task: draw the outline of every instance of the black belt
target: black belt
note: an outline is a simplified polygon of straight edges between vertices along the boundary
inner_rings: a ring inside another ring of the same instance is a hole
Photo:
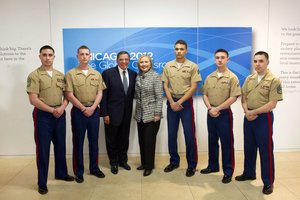
[[[172,95],[172,98],[177,99],[179,99],[183,97],[185,95],[180,96],[179,94],[180,97],[176,97]]]
[[[49,106],[54,108],[62,106],[60,105],[62,104],[53,106],[49,105]]]
[[[212,107],[218,107],[216,106],[211,104]]]

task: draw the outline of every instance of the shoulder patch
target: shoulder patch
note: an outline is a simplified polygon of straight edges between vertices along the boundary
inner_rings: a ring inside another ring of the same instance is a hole
[[[277,88],[277,92],[278,94],[282,94],[282,88],[280,84]]]
[[[29,76],[27,79],[27,87],[30,87],[31,85],[31,78]]]

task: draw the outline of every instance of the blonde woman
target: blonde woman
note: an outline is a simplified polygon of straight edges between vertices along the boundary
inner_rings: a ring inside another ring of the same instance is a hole
[[[152,69],[153,63],[151,59],[148,55],[142,55],[138,60],[138,65],[139,73],[136,79],[135,89],[136,109],[134,118],[137,122],[139,143],[140,147],[141,162],[141,166],[138,167],[137,170],[144,170],[143,176],[148,176],[151,174],[154,167],[155,154],[156,136],[158,132],[162,115],[162,83],[159,74]]]

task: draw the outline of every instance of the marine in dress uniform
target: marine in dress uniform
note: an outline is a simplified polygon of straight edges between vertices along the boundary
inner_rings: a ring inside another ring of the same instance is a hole
[[[42,65],[33,72],[29,74],[27,81],[27,92],[29,96],[30,103],[34,106],[33,114],[34,128],[34,136],[36,147],[36,159],[38,174],[38,192],[45,195],[48,191],[47,185],[49,162],[51,140],[54,146],[55,168],[55,178],[60,180],[69,181],[73,181],[74,177],[68,175],[66,160],[66,128],[65,109],[68,104],[67,100],[63,98],[63,93],[65,86],[65,79],[63,74],[53,68],[53,63],[55,56],[54,49],[50,46],[46,45],[41,48],[39,57],[41,61]]]
[[[186,171],[186,176],[190,177],[194,175],[197,166],[198,158],[198,154],[196,136],[194,117],[193,99],[192,95],[196,92],[198,84],[202,79],[197,65],[186,58],[185,56],[187,52],[187,43],[182,40],[178,40],[175,44],[175,51],[176,59],[167,63],[163,71],[162,78],[164,90],[167,98],[167,113],[168,135],[168,143],[170,158],[170,163],[164,169],[165,172],[170,172],[179,167],[180,161],[177,146],[177,140],[179,121],[182,121],[186,146],[186,156],[188,164],[188,167]]]
[[[260,51],[254,54],[254,66],[256,73],[248,76],[243,85],[242,90],[242,105],[245,113],[244,122],[244,169],[243,174],[234,178],[238,181],[252,180],[256,179],[256,167],[257,149],[259,150],[261,165],[261,176],[264,186],[262,190],[263,194],[271,194],[273,191],[273,185],[275,177],[274,174],[275,169],[274,165],[273,142],[273,123],[274,119],[273,110],[276,106],[278,101],[283,99],[282,94],[281,81],[271,73],[269,69],[267,68],[269,63],[269,56],[266,52]]]
[[[208,110],[207,115],[208,140],[209,142],[209,159],[207,168],[201,170],[200,173],[207,174],[219,171],[219,138],[221,143],[222,161],[223,172],[224,174],[222,181],[223,183],[227,183],[231,182],[233,172],[235,163],[234,152],[233,120],[233,115],[230,107],[241,93],[239,81],[236,75],[228,69],[226,65],[229,59],[227,50],[219,49],[215,53],[215,63],[217,67],[217,70],[209,75],[206,79],[201,89],[203,93],[203,100]]]
[[[79,66],[69,71],[66,76],[66,92],[68,99],[73,105],[71,112],[71,121],[73,136],[73,169],[75,176],[75,181],[81,184],[84,180],[83,173],[84,175],[84,166],[83,149],[85,134],[87,130],[87,136],[89,143],[89,168],[90,174],[103,179],[105,176],[103,172],[99,169],[98,162],[98,145],[99,131],[100,115],[99,104],[102,98],[102,90],[106,88],[105,83],[103,82],[101,74],[97,71],[91,68],[88,64],[91,56],[90,49],[86,46],[80,46],[77,52],[77,57],[79,61]]]

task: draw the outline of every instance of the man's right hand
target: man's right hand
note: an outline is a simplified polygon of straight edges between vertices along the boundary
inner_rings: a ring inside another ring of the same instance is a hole
[[[183,109],[183,106],[177,102],[174,102],[170,104],[172,110],[175,112],[179,111]]]
[[[110,124],[110,117],[109,116],[105,116],[104,118],[103,116],[104,123],[108,125]]]
[[[220,111],[215,107],[211,107],[210,111],[209,109],[209,114],[210,116],[215,118],[219,117],[220,113]]]
[[[246,111],[245,116],[246,117],[248,121],[252,121],[256,119],[258,116],[259,115],[253,114],[253,111],[248,111],[250,110]]]

